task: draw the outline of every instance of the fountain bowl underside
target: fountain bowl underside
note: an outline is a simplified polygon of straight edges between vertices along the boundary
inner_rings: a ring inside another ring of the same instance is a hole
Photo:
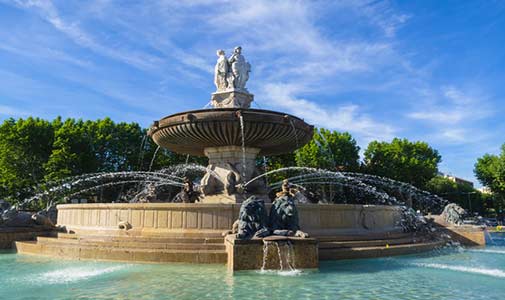
[[[260,149],[259,155],[275,155],[289,152],[309,142],[313,135],[313,126],[306,123],[301,119],[288,114],[273,111],[254,109],[223,108],[219,109],[212,109],[188,111],[168,116],[154,123],[150,130],[149,134],[158,145],[176,152],[198,156],[205,156],[204,149],[212,147],[233,146],[242,146],[242,139],[240,115],[243,119],[244,143],[246,147]]]

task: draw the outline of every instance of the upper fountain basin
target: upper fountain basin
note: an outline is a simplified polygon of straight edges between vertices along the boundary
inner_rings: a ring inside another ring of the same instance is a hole
[[[273,111],[254,109],[221,108],[217,109],[211,109],[188,111],[171,115],[154,122],[148,133],[158,145],[178,153],[200,156],[204,156],[204,149],[210,147],[233,146],[242,146],[242,139],[240,119],[242,115],[244,126],[244,141],[245,147],[257,148],[261,149],[258,155],[273,155],[291,152],[309,142],[313,135],[313,126],[306,123],[301,119],[288,114]]]

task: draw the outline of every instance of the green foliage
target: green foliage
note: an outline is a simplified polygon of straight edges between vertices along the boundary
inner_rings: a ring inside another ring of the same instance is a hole
[[[486,154],[482,157],[478,159],[475,165],[474,172],[478,180],[485,186],[491,189],[493,193],[493,206],[498,215],[502,215],[505,211],[505,143],[502,146],[500,155],[494,155]]]
[[[457,183],[445,177],[437,176],[427,182],[426,186],[426,190],[432,193],[442,197],[461,206],[466,209],[473,212],[479,212],[480,214],[484,214],[488,205],[487,197],[471,186],[463,183]]]
[[[262,172],[266,172],[283,168],[296,166],[295,152],[279,155],[265,157],[264,161],[262,157],[258,159],[257,164],[258,169]],[[287,172],[281,173],[276,173],[269,175],[267,179],[269,183],[272,183],[280,181],[292,175]]]
[[[4,121],[0,128],[0,198],[6,198],[11,202],[15,202],[14,199],[18,199],[27,196],[30,192],[30,188],[37,184],[44,176],[43,164],[47,161],[51,153],[54,137],[53,124],[37,118],[30,118],[25,120],[21,119],[17,120],[11,119]]]
[[[475,165],[474,172],[478,180],[485,186],[489,187],[493,192],[501,195],[505,195],[505,144],[504,144],[500,155],[493,155],[487,154],[482,157],[478,159]]]
[[[333,170],[338,169],[348,171],[356,171],[359,167],[359,147],[353,137],[347,132],[341,133],[334,131],[327,130],[322,128],[322,129],[315,129],[313,139],[307,144],[301,148],[296,153],[296,162],[298,166],[303,166],[328,169]]]
[[[391,143],[374,141],[369,144],[364,154],[365,160],[365,172],[372,174],[387,177],[412,184],[417,187],[424,188],[427,182],[437,174],[438,163],[441,161],[441,157],[437,151],[424,142],[411,142],[406,139],[402,139],[394,138]]]
[[[109,118],[93,121],[87,121],[71,119],[63,120],[58,118],[51,122],[33,118],[15,120],[11,119],[7,120],[0,126],[0,198],[4,198],[14,203],[32,195],[34,187],[70,176],[79,175],[87,173],[141,170],[148,170],[157,147],[151,139],[146,137],[146,129],[141,128],[137,123],[115,123]],[[206,164],[206,158],[192,157],[177,154],[161,148],[153,161],[152,170],[156,170],[170,165],[188,162]],[[105,193],[115,194],[113,189]]]
[[[120,123],[116,124],[108,118],[105,119],[94,121],[87,121],[68,119],[55,131],[55,137],[52,153],[48,161],[44,166],[46,173],[46,180],[51,180],[60,179],[69,176],[87,173],[98,172],[107,172],[128,171],[136,169],[139,164],[140,145],[145,132],[137,123]]]

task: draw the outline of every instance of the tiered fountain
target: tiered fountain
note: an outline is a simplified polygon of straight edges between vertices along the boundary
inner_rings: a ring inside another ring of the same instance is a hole
[[[258,202],[267,203],[265,211],[271,206],[266,183],[256,168],[256,156],[273,155],[291,152],[307,143],[313,135],[313,127],[297,117],[284,113],[249,108],[254,97],[246,88],[250,67],[238,46],[228,59],[220,49],[215,70],[215,83],[218,90],[211,95],[212,109],[196,110],[174,114],[154,122],[148,133],[158,145],[178,153],[208,157],[209,164],[198,188],[201,196],[196,203],[122,203],[100,204],[66,204],[58,206],[58,225],[63,226],[67,232],[58,234],[57,238],[39,238],[37,242],[17,242],[18,252],[82,259],[102,259],[126,261],[216,263],[227,263],[232,270],[282,267],[284,261],[292,266],[293,259],[296,268],[316,268],[320,259],[331,259],[380,256],[407,253],[430,249],[441,244],[438,240],[432,240],[423,235],[404,231],[404,209],[394,205],[297,204],[299,226],[304,231],[296,237],[286,238],[268,237],[264,244],[261,239],[241,239],[229,234],[224,244],[222,233],[229,230],[238,218],[242,203],[250,203],[250,196],[254,196]],[[354,176],[329,171],[318,174],[318,180],[345,179],[350,184],[368,186]],[[272,262],[264,255],[274,251],[270,245],[280,239],[284,242],[275,244],[279,253],[278,262]],[[149,173],[150,180],[172,182],[175,177],[167,178],[166,173]],[[190,192],[193,183],[185,182],[183,192]],[[384,179],[367,177],[362,180],[375,180],[383,184],[387,183]],[[289,250],[283,257],[280,252],[281,247]]]

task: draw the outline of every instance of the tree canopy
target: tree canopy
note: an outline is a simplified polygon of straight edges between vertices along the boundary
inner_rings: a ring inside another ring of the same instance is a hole
[[[51,122],[32,117],[25,119],[9,119],[0,124],[0,197],[14,203],[22,200],[32,194],[34,188],[39,185],[70,176],[101,172],[136,171],[149,169],[153,157],[157,147],[151,139],[146,137],[146,130],[136,123],[115,123],[109,118],[93,121],[57,118]],[[156,170],[174,164],[189,162],[205,163],[206,159],[177,154],[165,149],[161,149],[152,162],[152,169]]]
[[[364,154],[365,172],[376,175],[388,177],[397,180],[409,183],[420,188],[424,188],[426,184],[431,178],[435,177],[438,171],[438,165],[441,161],[441,157],[437,151],[424,142],[412,142],[406,139],[402,139],[394,138],[391,143],[374,141],[369,144]]]
[[[482,157],[478,159],[475,165],[474,172],[477,178],[483,185],[488,187],[495,193],[505,196],[505,144],[502,144],[501,151],[500,155],[496,155],[486,154]]]
[[[492,203],[488,203],[488,197],[472,187],[471,185],[463,183],[458,183],[448,178],[441,176],[436,176],[426,183],[426,190],[459,205],[468,210],[474,212],[485,213],[487,208],[492,208]]]
[[[357,171],[359,167],[359,151],[360,149],[355,139],[347,132],[342,133],[321,128],[322,129],[315,129],[313,139],[307,144],[301,148],[296,153],[296,164],[299,166],[304,166],[318,168],[323,168],[333,170]]]

